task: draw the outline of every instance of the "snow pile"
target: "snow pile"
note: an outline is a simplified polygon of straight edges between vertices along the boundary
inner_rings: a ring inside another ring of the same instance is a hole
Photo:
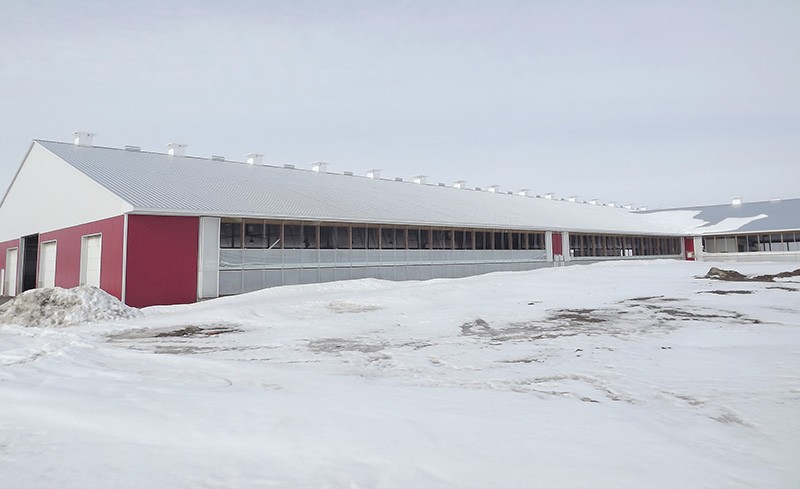
[[[127,306],[116,298],[98,288],[91,286],[81,286],[67,289],[59,287],[28,290],[0,307],[0,324],[16,324],[26,326],[38,326],[55,327],[136,317],[140,314],[138,310]]]

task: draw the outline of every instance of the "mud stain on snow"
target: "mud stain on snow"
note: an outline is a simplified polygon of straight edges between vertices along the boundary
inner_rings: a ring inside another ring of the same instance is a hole
[[[460,325],[461,335],[484,339],[495,345],[510,341],[531,341],[580,335],[591,336],[603,335],[614,336],[667,333],[676,329],[685,321],[700,321],[730,324],[762,324],[762,321],[738,312],[679,304],[687,299],[659,296],[633,298],[619,302],[616,307],[594,308],[574,308],[550,310],[544,318],[495,325],[482,318],[478,318]]]
[[[792,292],[796,292],[800,291],[800,289],[791,287],[783,286],[768,286],[767,289],[774,289],[787,291]]]
[[[109,335],[108,339],[109,343],[118,343],[136,351],[147,351],[158,354],[199,354],[215,352],[256,350],[267,348],[262,346],[249,346],[251,347],[212,345],[205,343],[213,338],[230,333],[237,333],[242,331],[240,324],[234,323],[218,322],[214,323],[184,325],[168,328],[146,329],[140,329]]]
[[[361,304],[343,301],[333,301],[327,304],[328,309],[336,313],[358,313],[374,311],[384,309],[384,306],[376,304]]]
[[[697,294],[705,294],[726,295],[746,295],[755,293],[751,290],[711,290],[707,291],[701,291]]]
[[[241,332],[239,323],[214,323],[195,325],[186,325],[168,329],[146,329],[134,330],[112,335],[109,336],[109,341],[113,342],[131,340],[162,338],[210,337],[228,333],[232,333]]]
[[[709,416],[714,420],[720,423],[725,424],[732,424],[749,427],[752,426],[744,420],[735,413],[726,409],[723,409],[722,413],[717,416]]]
[[[308,349],[314,352],[319,353],[359,352],[364,353],[371,353],[378,352],[386,348],[388,344],[384,342],[371,342],[366,340],[337,338],[322,338],[308,341]]]

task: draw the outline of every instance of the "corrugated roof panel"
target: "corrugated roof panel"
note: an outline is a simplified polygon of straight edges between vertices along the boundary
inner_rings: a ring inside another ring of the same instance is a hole
[[[43,146],[133,206],[139,212],[158,212],[205,215],[228,215],[350,222],[364,222],[520,229],[539,229],[658,234],[678,233],[677,229],[624,209],[537,198],[352,176],[190,157],[175,157],[162,154],[101,147],[82,147],[67,143],[36,141]]]

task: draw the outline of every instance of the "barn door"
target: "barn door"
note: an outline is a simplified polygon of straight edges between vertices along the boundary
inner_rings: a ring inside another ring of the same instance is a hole
[[[91,285],[100,288],[101,264],[102,235],[94,235],[92,236],[84,236],[82,239],[81,262],[81,285]]]
[[[40,266],[38,282],[38,287],[55,287],[56,254],[56,241],[49,241],[51,242],[42,243],[40,250]]]
[[[6,255],[5,287],[5,295],[10,296],[16,296],[17,292],[18,253],[18,248],[12,248],[7,250]]]
[[[552,237],[552,243],[553,255],[563,255],[562,232],[553,232]]]
[[[685,260],[692,261],[696,260],[695,250],[694,245],[694,237],[685,237],[684,240],[685,256]]]
[[[22,258],[22,286],[21,288],[22,292],[36,288],[37,283],[39,240],[39,235],[36,234],[23,237]]]

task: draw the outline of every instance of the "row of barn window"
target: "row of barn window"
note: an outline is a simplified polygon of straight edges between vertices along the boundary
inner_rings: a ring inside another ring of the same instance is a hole
[[[467,229],[386,226],[350,224],[324,224],[234,219],[222,219],[220,226],[220,247],[224,249],[238,248],[255,249],[423,249],[446,250],[545,250],[545,232],[522,232],[502,230]]]
[[[785,232],[783,233],[777,233],[756,235],[712,236],[703,237],[703,248],[705,252],[712,253],[732,253],[755,252],[795,252],[800,251],[800,232]]]
[[[570,256],[578,257],[640,256],[677,255],[682,254],[680,238],[674,237],[609,235],[595,234],[569,234]]]

